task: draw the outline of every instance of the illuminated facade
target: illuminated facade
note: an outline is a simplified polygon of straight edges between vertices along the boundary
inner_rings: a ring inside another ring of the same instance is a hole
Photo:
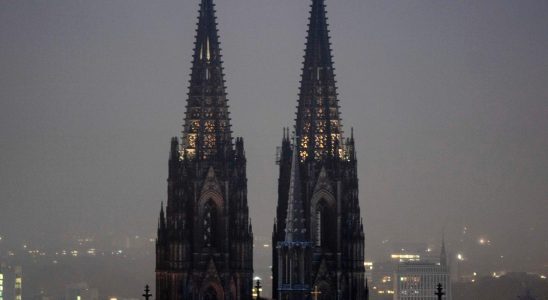
[[[3,300],[4,298],[4,276],[0,267],[0,300]]]
[[[450,270],[447,262],[447,258],[445,248],[445,244],[443,241],[439,262],[435,262],[424,260],[408,260],[399,262],[394,273],[394,300],[437,300],[438,298],[435,294],[437,290],[437,285],[441,283],[445,294],[441,299],[448,300],[452,300],[451,289]]]
[[[448,300],[452,299],[451,292],[450,277],[448,267],[437,263],[419,262],[405,262],[398,265],[395,275],[394,290],[394,300],[434,300],[438,299],[436,295],[435,296],[437,284],[441,283],[446,294],[442,299]]]
[[[242,138],[236,138],[234,144],[231,134],[220,49],[213,0],[201,0],[194,53],[182,140],[172,138],[169,162],[167,207],[161,209],[156,246],[156,300],[192,300],[251,299],[252,285],[252,258],[253,236],[248,214],[247,195],[246,162]]]
[[[15,283],[14,290],[15,300],[22,300],[22,269],[20,266],[16,266],[18,267],[15,267]]]
[[[278,185],[278,202],[273,234],[273,255],[272,270],[274,299],[294,299],[293,294],[298,293],[312,295],[318,299],[366,299],[364,256],[364,236],[358,196],[357,160],[355,154],[353,136],[344,140],[339,112],[335,78],[330,46],[327,21],[324,0],[313,0],[300,87],[295,129],[296,141],[291,143],[289,130],[285,130],[278,161],[280,170]],[[288,241],[288,236],[292,231],[291,227],[294,220],[291,215],[300,208],[292,207],[292,201],[303,206],[302,217],[305,234],[297,240]],[[296,284],[288,286],[287,279],[301,278],[304,267],[305,272],[304,277]],[[295,175],[300,179],[300,183],[291,188],[291,180]],[[312,255],[304,255],[303,262],[296,259],[309,251]],[[299,191],[298,195],[293,192],[296,186]],[[300,243],[298,248],[292,246],[296,242]],[[294,261],[288,265],[288,261],[292,256]],[[294,153],[296,158],[292,159]]]
[[[67,286],[65,290],[65,300],[99,300],[99,294],[98,289],[94,288],[90,288],[87,283],[81,282],[83,283],[72,284]]]

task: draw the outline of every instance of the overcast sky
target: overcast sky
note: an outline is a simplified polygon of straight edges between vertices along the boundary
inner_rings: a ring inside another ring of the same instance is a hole
[[[502,263],[512,270],[548,266],[548,1],[518,1],[494,0],[446,1],[326,0],[343,122],[347,135],[353,126],[358,150],[361,208],[365,223],[366,258],[384,258],[383,241],[420,242],[438,245],[444,226],[449,250],[479,253],[473,244],[480,236],[492,240],[487,257],[506,257]],[[181,135],[199,0],[78,0],[19,1],[0,0],[0,235],[13,242],[30,241],[48,246],[76,235],[154,235],[160,203],[166,200],[167,163],[170,137]],[[234,135],[244,137],[248,159],[249,203],[255,235],[270,238],[274,215],[278,171],[275,161],[276,147],[280,145],[283,126],[293,126],[310,0],[217,0],[217,12]]]

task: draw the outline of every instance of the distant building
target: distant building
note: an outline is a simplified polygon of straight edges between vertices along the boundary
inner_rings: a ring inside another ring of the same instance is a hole
[[[1,265],[0,266],[0,300],[3,300],[4,298],[4,290],[3,292],[4,280],[3,269]]]
[[[424,260],[428,252],[426,245],[414,243],[413,244],[405,243],[396,243],[390,247],[390,260],[388,261],[380,262],[371,267],[371,275],[370,276],[372,288],[372,293],[376,295],[376,299],[382,300],[393,299],[394,290],[395,272],[399,263],[408,262],[412,262]]]
[[[394,288],[394,300],[409,300],[414,299],[418,300],[437,299],[435,294],[437,285],[441,283],[446,294],[442,299],[451,300],[451,294],[449,270],[447,266],[438,263],[426,262],[406,262],[398,265],[395,275]]]
[[[97,288],[90,288],[87,283],[80,283],[67,286],[65,292],[65,300],[99,300],[99,295]]]
[[[370,283],[372,279],[372,274],[374,267],[374,263],[370,261],[365,261],[364,263],[365,273],[365,277]]]
[[[391,299],[393,292],[393,285],[392,281],[397,262],[389,261],[384,262],[375,263],[372,271],[371,278],[371,291],[374,296],[374,299]]]
[[[15,277],[14,292],[15,300],[22,300],[22,270],[21,266],[16,266],[15,269]]]
[[[396,300],[434,300],[439,298],[435,295],[437,285],[441,283],[445,293],[442,299],[447,300],[452,300],[451,289],[450,272],[445,251],[445,245],[443,242],[439,261],[417,260],[413,260],[403,261],[398,263],[394,274],[394,294],[393,299]]]
[[[21,266],[13,266],[9,264],[5,263],[0,263],[0,300],[22,300],[22,270]]]

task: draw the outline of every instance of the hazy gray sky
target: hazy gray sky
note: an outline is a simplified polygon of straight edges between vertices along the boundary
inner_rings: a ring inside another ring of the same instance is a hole
[[[383,258],[382,241],[418,241],[437,245],[444,225],[449,248],[453,251],[480,252],[473,242],[482,235],[492,241],[487,256],[505,255],[504,264],[513,269],[548,266],[548,1],[519,0],[445,1],[327,0],[328,12],[343,122],[347,135],[354,126],[358,152],[361,208],[365,223],[367,258]],[[0,233],[13,241],[28,240],[46,244],[78,234],[137,234],[154,236],[160,202],[166,200],[167,161],[170,137],[181,133],[199,0],[79,0],[19,1],[0,0]],[[278,171],[274,158],[284,126],[293,126],[310,0],[217,0],[217,11],[234,134],[245,138],[248,160],[249,202],[255,235],[270,238],[274,213]],[[462,235],[463,226],[468,226],[467,237]]]

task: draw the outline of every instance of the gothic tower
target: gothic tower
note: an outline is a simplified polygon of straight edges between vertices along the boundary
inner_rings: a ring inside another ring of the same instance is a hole
[[[302,240],[311,242],[310,255],[306,256],[302,265],[309,269],[303,287],[309,289],[308,293],[319,299],[366,299],[364,260],[364,236],[358,196],[357,164],[353,135],[349,138],[344,139],[339,110],[336,86],[324,0],[313,0],[312,3],[298,103],[295,130],[296,140],[292,146],[289,137],[289,132],[285,130],[279,160],[280,173],[279,178],[277,214],[273,232],[273,245],[284,246],[293,230],[291,211],[297,209],[294,203],[302,203],[304,210],[302,214],[304,231]],[[273,247],[273,299],[289,299],[285,290],[286,284],[284,274],[289,271],[295,279],[299,274],[295,269],[287,269],[285,262],[279,260],[283,256],[284,247]],[[295,194],[293,185],[298,185],[299,194]],[[300,180],[294,181],[295,175]]]
[[[252,281],[252,250],[253,236],[248,214],[247,195],[246,162],[243,138],[232,139],[218,34],[213,0],[201,0],[186,111],[182,140],[174,137],[171,141],[166,208],[162,207],[160,213],[156,246],[156,299],[162,300],[251,299]]]

